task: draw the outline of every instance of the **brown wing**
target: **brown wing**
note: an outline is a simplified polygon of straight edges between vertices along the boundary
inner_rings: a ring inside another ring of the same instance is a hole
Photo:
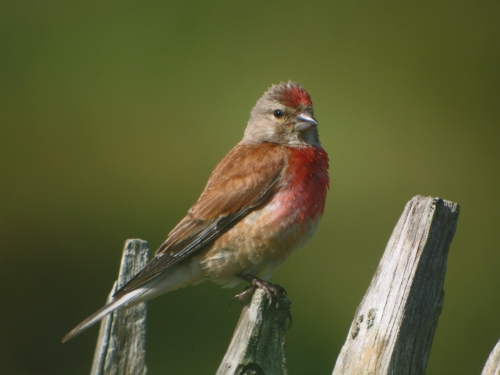
[[[155,256],[148,265],[119,290],[114,295],[123,294],[135,289],[202,248],[218,237],[251,211],[264,202],[273,194],[278,187],[282,171],[286,164],[285,150],[281,146],[272,143],[254,144],[246,144],[240,143],[226,155],[213,172],[201,196],[188,213],[170,233],[168,237],[158,250]]]

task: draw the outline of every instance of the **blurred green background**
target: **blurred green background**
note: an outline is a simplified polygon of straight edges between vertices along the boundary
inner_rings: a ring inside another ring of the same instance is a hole
[[[116,276],[124,239],[146,238],[154,251],[198,196],[216,163],[240,140],[252,105],[271,84],[293,79],[311,91],[323,146],[330,155],[331,188],[324,217],[314,239],[277,271],[272,280],[285,286],[293,303],[294,323],[286,338],[290,374],[330,374],[357,307],[375,271],[387,241],[407,201],[417,194],[436,196],[461,204],[458,230],[451,247],[445,289],[446,296],[426,374],[478,374],[500,335],[500,250],[500,173],[500,3],[487,1],[387,2],[192,2],[2,1],[0,7],[0,212],[2,249],[0,253],[0,374],[88,374],[98,329],[94,328],[62,346],[60,337],[103,304]],[[165,295],[149,303],[147,363],[151,374],[213,374],[224,354],[241,309],[236,303],[228,312],[228,301],[241,287],[229,290],[207,283]]]

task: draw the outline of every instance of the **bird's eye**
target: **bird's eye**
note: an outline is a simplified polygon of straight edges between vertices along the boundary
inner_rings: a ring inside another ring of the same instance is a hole
[[[273,113],[276,118],[281,118],[283,115],[283,111],[279,109],[275,109]]]

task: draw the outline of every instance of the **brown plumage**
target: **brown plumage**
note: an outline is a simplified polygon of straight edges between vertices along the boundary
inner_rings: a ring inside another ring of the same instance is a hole
[[[271,87],[257,103],[252,111],[243,140],[228,153],[215,169],[198,201],[192,206],[188,213],[171,232],[150,263],[114,295],[112,301],[87,319],[64,337],[63,341],[67,341],[115,309],[139,303],[183,286],[209,280],[228,286],[234,286],[243,279],[253,281],[258,274],[267,280],[278,266],[311,237],[323,212],[329,180],[328,175],[328,156],[320,145],[310,97],[306,90],[297,84],[290,82]],[[259,280],[258,286],[267,285]]]
[[[201,249],[228,229],[239,219],[266,201],[275,190],[286,161],[283,149],[278,147],[274,144],[268,143],[263,145],[247,144],[239,144],[221,161],[212,174],[201,196],[187,214],[170,233],[166,240],[157,251],[155,258],[125,286],[114,294],[119,296],[138,287],[153,278],[167,268],[172,266],[186,258],[193,253]]]

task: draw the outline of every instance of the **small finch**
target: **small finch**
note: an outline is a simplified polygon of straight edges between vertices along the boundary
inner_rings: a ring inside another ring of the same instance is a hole
[[[243,280],[250,283],[250,288],[236,296],[240,298],[257,287],[264,289],[270,298],[279,294],[284,289],[267,281],[278,267],[313,235],[323,212],[329,183],[328,168],[328,157],[320,143],[310,94],[297,83],[289,82],[271,86],[257,102],[252,111],[242,139],[217,165],[200,197],[159,248],[151,261],[124,286],[115,293],[110,302],[81,323],[63,338],[64,343],[119,308],[129,307],[182,287],[209,280],[227,287],[233,287]]]

